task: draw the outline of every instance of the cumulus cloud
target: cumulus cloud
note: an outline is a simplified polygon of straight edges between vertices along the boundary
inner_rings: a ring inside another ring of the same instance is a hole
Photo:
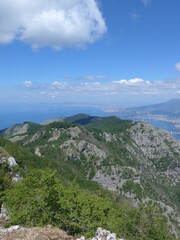
[[[114,83],[116,83],[125,85],[134,86],[132,85],[136,86],[134,85],[139,85],[143,83],[148,83],[143,80],[144,79],[138,78],[133,78],[135,79],[131,79],[129,80],[123,79],[118,81],[114,81]]]
[[[148,81],[138,77],[127,80],[128,79],[122,79],[118,81],[107,80],[105,81],[90,81],[84,82],[84,80],[67,82],[59,81],[55,81],[50,83],[44,84],[33,84],[29,81],[27,81],[23,84],[29,89],[29,98],[32,94],[36,94],[39,97],[44,98],[48,98],[48,97],[57,99],[62,98],[62,99],[72,97],[76,98],[76,97],[81,99],[82,95],[85,96],[85,99],[92,99],[92,95],[100,98],[106,96],[112,96],[112,98],[117,97],[124,96],[129,97],[138,95],[139,96],[167,96],[176,97],[180,92],[180,78],[170,79],[165,81],[165,80]]]
[[[31,81],[25,81],[24,84],[24,86],[28,88],[32,87],[32,85],[33,85]]]
[[[141,0],[141,2],[145,5],[143,6],[147,7],[151,4],[151,0]]]
[[[180,72],[180,62],[179,62],[175,64],[175,70],[179,72]]]
[[[31,44],[32,48],[37,49],[43,47],[51,47],[58,50],[67,47],[74,47],[79,48],[92,43],[101,38],[106,31],[106,25],[101,13],[95,0],[38,0],[34,1],[30,0],[12,0],[0,0],[0,43],[6,44],[14,41],[15,40],[23,41],[27,43]]]
[[[65,82],[58,82],[56,81],[52,83],[49,87],[51,89],[66,89],[68,86],[69,85]]]

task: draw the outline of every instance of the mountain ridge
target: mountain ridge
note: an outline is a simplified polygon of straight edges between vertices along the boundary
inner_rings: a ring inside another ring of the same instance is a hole
[[[122,120],[115,117],[92,117],[88,115],[76,115],[67,120],[61,121],[55,121],[43,126],[41,125],[30,125],[24,133],[18,131],[15,135],[12,130],[13,136],[5,133],[4,137],[16,143],[36,155],[41,159],[54,159],[52,164],[57,164],[59,174],[67,178],[71,171],[75,171],[74,175],[80,177],[81,181],[89,180],[98,183],[104,187],[116,193],[119,198],[124,198],[129,199],[132,205],[137,206],[144,204],[157,206],[163,213],[166,217],[169,226],[173,226],[173,231],[177,233],[180,209],[179,191],[180,183],[180,142],[175,140],[169,132],[163,130],[159,130],[144,122],[134,122]],[[67,167],[69,172],[63,172]]]

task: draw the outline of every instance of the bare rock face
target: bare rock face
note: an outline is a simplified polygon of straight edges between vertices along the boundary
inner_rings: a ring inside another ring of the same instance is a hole
[[[16,159],[15,161],[14,157],[9,157],[8,159],[8,163],[10,168],[17,166]]]
[[[4,205],[3,203],[1,207],[0,220],[8,221],[9,220],[9,216],[7,214],[7,209]]]
[[[29,123],[24,123],[26,124],[18,124],[9,128],[4,132],[4,136],[9,136],[11,135],[12,137],[18,135],[24,134],[27,133],[29,125],[27,124]]]
[[[167,155],[172,158],[174,157],[172,153],[171,148],[173,148],[176,153],[180,155],[180,142],[176,141],[170,133],[164,130],[158,130],[149,124],[142,122],[135,125],[130,129],[130,133],[132,138],[141,149],[143,151],[144,155],[152,159],[155,158],[159,158],[166,157]]]
[[[52,123],[57,122],[63,122],[64,120],[64,118],[58,118],[54,120],[54,119],[47,120],[41,123],[41,125],[45,126]]]
[[[53,142],[58,140],[64,132],[64,129],[60,129],[60,130],[56,128],[53,128],[51,132],[51,136],[48,141],[49,142]]]
[[[0,165],[1,165],[6,162],[6,157],[1,157],[0,160]]]
[[[12,182],[17,182],[23,179],[20,175],[19,173],[16,173],[14,177],[12,178]]]
[[[69,134],[71,138],[78,138],[82,131],[81,131],[79,127],[73,127],[68,129],[68,134]]]
[[[114,141],[112,140],[117,141],[117,136],[118,135],[114,134],[103,132],[103,136],[106,142],[108,143]]]
[[[40,157],[42,156],[39,148],[37,146],[35,149],[35,154]]]
[[[15,143],[19,141],[23,140],[29,135],[23,135],[21,136],[17,135],[9,139],[11,142]]]
[[[125,240],[121,238],[122,239],[117,238],[115,233],[110,233],[110,231],[105,230],[101,228],[98,228],[98,229],[94,238],[88,240]],[[82,238],[78,238],[77,240],[85,240],[85,237],[80,237]]]
[[[0,166],[4,164],[5,163],[7,163],[9,165],[11,178],[12,180],[12,182],[17,182],[21,180],[22,180],[22,176],[21,178],[20,173],[14,171],[14,169],[17,165],[18,167],[18,165],[14,157],[10,156],[9,155],[4,149],[0,148],[1,152],[0,159]]]
[[[66,130],[62,128],[62,129],[53,128],[50,132],[51,133],[51,137],[49,138],[48,142],[53,142],[58,140],[61,136],[61,135],[65,133],[70,139],[78,138],[82,131],[81,131],[79,127],[72,127]]]
[[[23,147],[24,146],[30,143],[34,142],[40,138],[40,132],[35,133],[28,141],[27,141],[23,143]]]
[[[82,153],[86,156],[84,157],[90,158],[92,156],[99,157],[97,158],[103,159],[107,157],[107,154],[102,150],[95,145],[87,142],[83,140],[76,142],[78,141],[73,140],[69,140],[65,142],[59,147],[62,149],[66,152],[67,156],[72,157],[76,159],[80,159],[80,153]]]

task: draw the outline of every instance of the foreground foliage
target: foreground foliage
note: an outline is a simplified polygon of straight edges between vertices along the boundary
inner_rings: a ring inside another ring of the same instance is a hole
[[[14,184],[6,193],[5,204],[8,209],[11,218],[9,224],[18,224],[26,226],[41,226],[51,224],[65,230],[70,234],[77,235],[84,235],[87,237],[93,236],[98,227],[102,227],[116,233],[119,237],[123,237],[126,239],[174,239],[169,236],[167,228],[164,220],[155,208],[149,207],[142,207],[139,209],[128,206],[120,205],[115,206],[107,199],[103,198],[97,194],[96,195],[81,189],[74,181],[69,187],[65,187],[55,176],[55,174],[48,170],[49,171],[32,171],[28,176],[18,183]]]

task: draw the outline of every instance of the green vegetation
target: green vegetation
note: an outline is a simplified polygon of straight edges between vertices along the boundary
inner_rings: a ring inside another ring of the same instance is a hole
[[[11,217],[9,224],[18,224],[26,226],[41,226],[51,224],[63,229],[73,235],[84,235],[87,237],[92,237],[97,229],[100,226],[113,232],[116,232],[119,237],[123,237],[128,240],[133,239],[156,239],[160,240],[167,239],[174,239],[169,236],[165,222],[157,210],[151,207],[142,207],[139,209],[117,204],[115,205],[107,199],[91,193],[81,189],[75,182],[71,183],[68,187],[64,187],[51,171],[33,171],[19,183],[13,185],[7,192],[5,200],[5,204]]]
[[[89,130],[90,129],[97,129],[104,132],[108,132],[112,133],[123,132],[131,126],[131,121],[120,120],[120,119],[114,116],[108,117],[95,117],[84,114],[79,114],[74,116],[66,118],[65,121],[65,122],[69,123],[73,123],[87,126]]]
[[[4,200],[5,194],[5,190],[11,186],[11,180],[10,171],[9,167],[7,163],[5,163],[1,166],[0,164],[0,206],[1,206]]]
[[[40,125],[32,122],[28,122],[28,129],[27,134],[34,134],[35,133],[43,127],[43,126]]]
[[[92,120],[93,119],[97,117],[93,117],[86,114],[76,114],[78,115],[73,115],[75,116],[65,118],[65,122],[70,123],[75,123],[83,125],[85,125],[91,122]]]
[[[169,239],[155,231],[155,225],[159,228],[166,229],[164,220],[152,206],[156,205],[163,214],[167,205],[177,210],[177,214],[168,213],[168,220],[178,228],[176,221],[180,210],[180,200],[179,183],[175,180],[176,174],[167,176],[164,172],[178,169],[180,156],[173,148],[171,141],[163,141],[168,150],[159,151],[160,143],[156,147],[153,143],[153,130],[147,131],[143,124],[132,125],[130,121],[123,121],[115,117],[109,117],[103,118],[80,114],[66,119],[65,122],[54,122],[43,126],[29,122],[28,132],[20,135],[24,136],[21,140],[14,144],[0,137],[0,156],[14,156],[20,168],[12,170],[20,173],[25,177],[23,181],[12,185],[10,170],[7,164],[3,164],[0,170],[0,206],[5,198],[11,214],[11,223],[36,226],[50,224],[60,227],[75,235],[81,235],[92,236],[99,226],[115,232],[126,239]],[[146,198],[151,200],[145,204],[152,203],[150,207],[131,208],[127,203],[125,196],[131,195],[132,203],[142,203]],[[97,182],[90,181],[94,177],[109,188],[113,187],[118,192],[111,192],[102,188]],[[48,174],[54,179],[49,190],[46,184]],[[133,139],[132,133],[136,135],[141,134],[142,144]],[[54,191],[55,199],[50,199],[50,190]],[[39,148],[40,157],[33,153]],[[56,171],[55,176],[46,168]],[[25,193],[24,199],[21,195],[21,191]],[[31,172],[40,168],[40,172]],[[76,178],[76,184],[71,182]],[[162,208],[161,203],[166,204]],[[152,232],[149,225],[152,224]],[[28,185],[28,181],[33,186]],[[143,140],[144,136],[147,142]]]
[[[1,146],[0,149],[0,157],[8,157],[9,155],[7,151],[5,151]]]
[[[123,190],[126,192],[132,192],[136,194],[137,197],[141,202],[143,194],[142,192],[142,189],[140,185],[141,184],[135,183],[132,181],[128,180],[123,186]]]
[[[97,129],[104,132],[114,133],[118,133],[125,132],[131,125],[131,121],[120,120],[119,118],[115,117],[106,117],[102,118],[98,117],[98,118],[91,119],[93,120],[87,125],[88,129]]]

